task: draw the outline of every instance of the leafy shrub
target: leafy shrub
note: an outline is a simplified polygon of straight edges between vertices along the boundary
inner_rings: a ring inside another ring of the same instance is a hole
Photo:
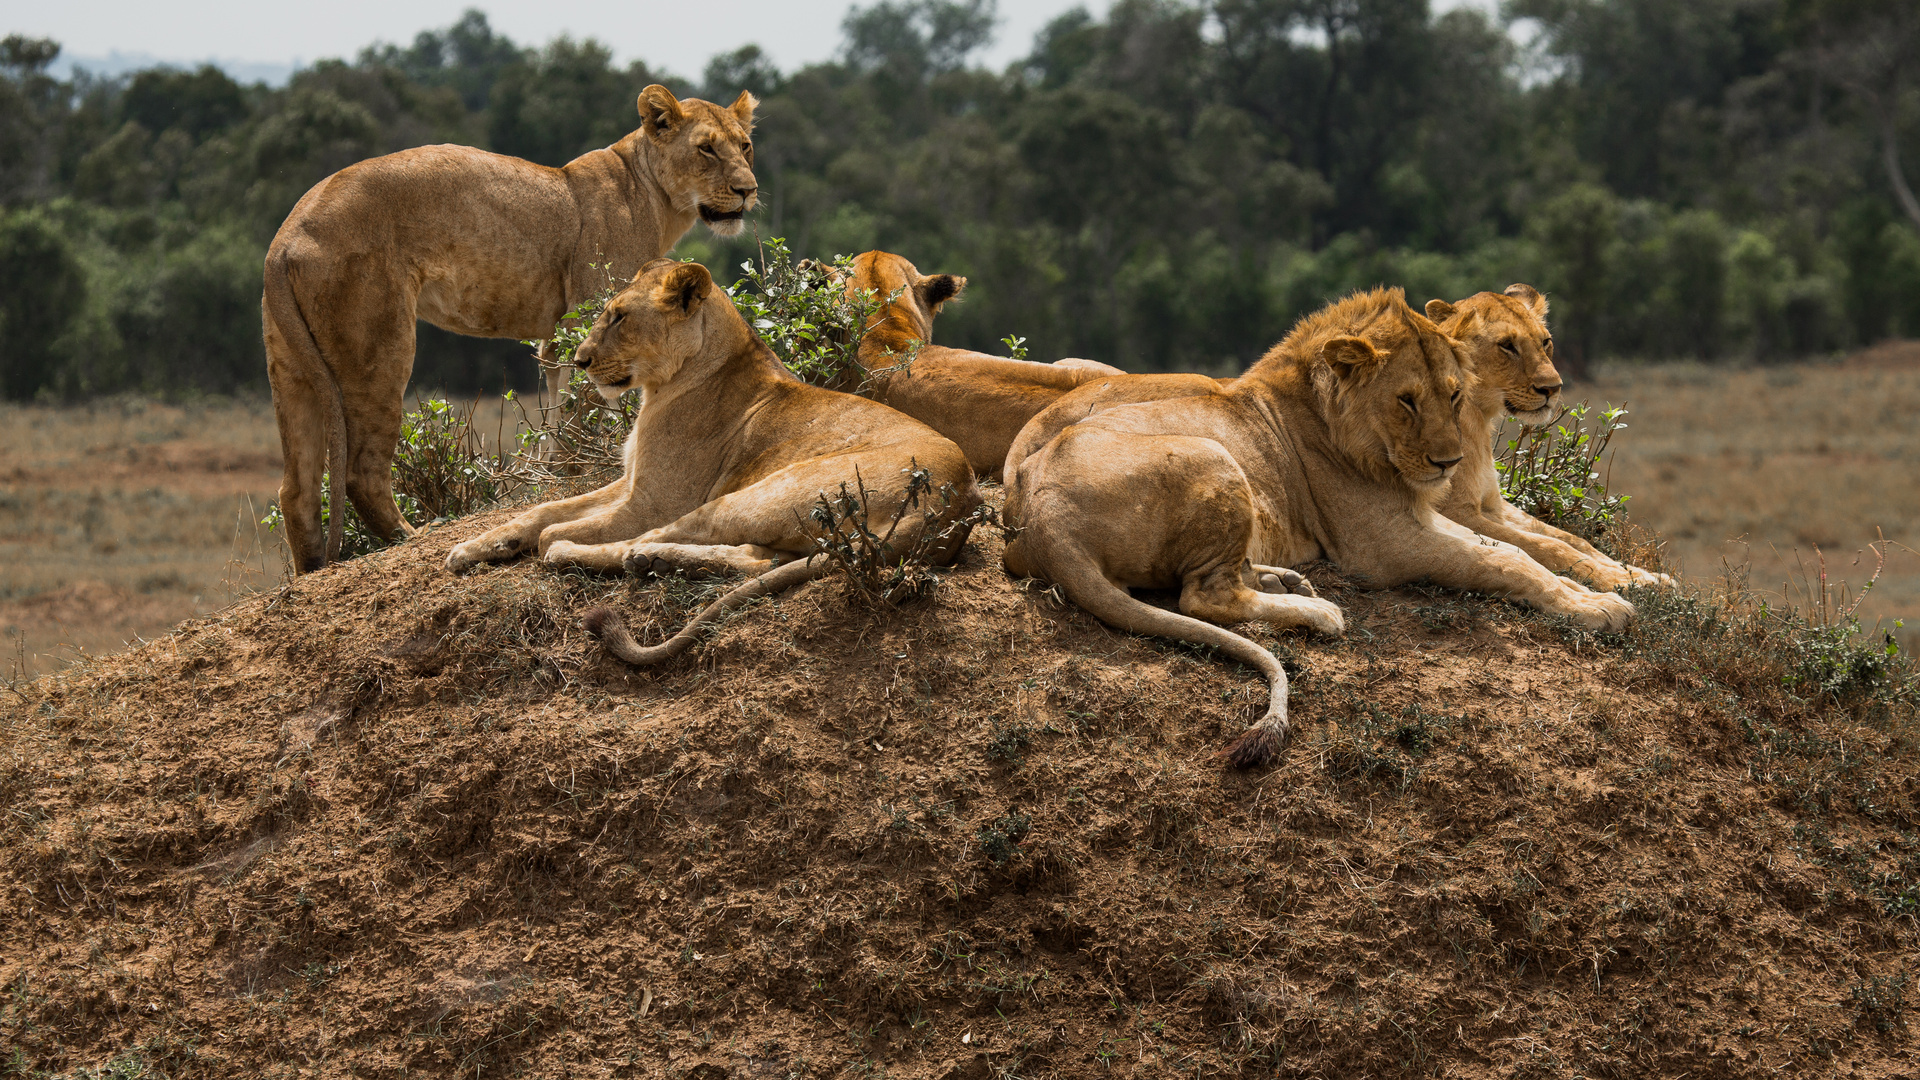
[[[1495,466],[1506,499],[1526,513],[1577,532],[1592,534],[1615,522],[1630,496],[1609,494],[1598,465],[1616,432],[1624,429],[1625,407],[1606,406],[1595,413],[1592,406],[1582,402],[1566,408],[1546,424],[1523,426],[1496,454]]]
[[[740,265],[744,276],[726,290],[749,323],[795,376],[815,385],[857,391],[865,388],[870,378],[857,359],[870,317],[898,298],[898,291],[882,299],[871,289],[847,295],[843,277],[852,272],[852,256],[840,255],[825,263],[805,259],[795,263],[784,239],[776,236],[761,243],[759,263],[749,259]],[[908,367],[916,348],[882,371],[889,372]]]
[[[984,504],[942,526],[939,521],[949,512],[958,493],[950,483],[934,492],[931,474],[914,462],[909,463],[907,488],[882,535],[869,525],[868,504],[875,492],[865,489],[857,470],[853,490],[843,481],[837,495],[821,494],[811,513],[814,555],[826,558],[841,568],[854,592],[876,603],[896,603],[929,595],[940,583],[931,565],[937,553],[963,543],[975,524],[998,523],[996,511]],[[923,525],[912,544],[899,548],[892,542],[899,526],[911,511],[919,511]]]

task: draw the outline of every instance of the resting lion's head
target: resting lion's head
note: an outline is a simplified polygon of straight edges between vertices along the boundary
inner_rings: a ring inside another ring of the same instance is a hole
[[[1553,341],[1545,321],[1549,301],[1530,285],[1515,282],[1502,293],[1483,292],[1451,304],[1441,300],[1428,301],[1425,314],[1441,326],[1443,331],[1463,344],[1483,394],[1498,396],[1506,411],[1524,424],[1545,424],[1558,400],[1563,381],[1553,362]],[[1490,416],[1496,407],[1490,400],[1485,404]]]
[[[903,336],[926,342],[930,341],[933,321],[944,303],[959,296],[967,284],[966,277],[949,274],[924,275],[905,257],[874,249],[857,256],[846,282],[849,291],[869,290],[883,306],[869,320],[869,328],[891,330]]]
[[[1444,492],[1464,454],[1459,415],[1464,396],[1472,387],[1472,373],[1462,365],[1454,342],[1430,320],[1407,306],[1402,291],[1393,287],[1354,295],[1306,319],[1280,348],[1291,342],[1306,361],[1333,439],[1355,465],[1385,480],[1396,476],[1421,496],[1436,497]]]
[[[610,404],[635,387],[655,392],[676,376],[690,358],[713,352],[744,329],[743,321],[702,264],[661,258],[644,265],[627,287],[611,299],[575,353],[574,362],[586,371],[600,395]]]
[[[642,126],[634,136],[650,146],[647,158],[655,178],[682,213],[695,213],[715,233],[726,238],[740,234],[745,214],[757,205],[757,181],[753,172],[753,113],[758,101],[744,89],[730,107],[722,107],[700,99],[678,99],[666,87],[656,84],[643,89],[637,101]]]

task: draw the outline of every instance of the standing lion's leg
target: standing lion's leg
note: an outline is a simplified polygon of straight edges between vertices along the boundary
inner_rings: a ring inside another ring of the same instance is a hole
[[[330,426],[332,387],[320,383],[325,373],[294,362],[270,311],[265,328],[269,380],[283,454],[283,478],[279,493],[279,504],[295,572],[306,573],[322,568],[326,560],[326,538],[319,514]]]
[[[327,357],[339,386],[345,424],[345,483],[348,497],[370,532],[384,539],[398,539],[415,531],[400,514],[394,497],[391,467],[401,430],[405,393],[414,359],[416,325],[413,292],[402,284],[376,277],[342,282],[330,307],[342,317],[315,329],[322,353]]]

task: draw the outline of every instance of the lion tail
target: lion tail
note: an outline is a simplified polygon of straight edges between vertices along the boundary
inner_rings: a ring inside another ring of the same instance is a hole
[[[265,259],[262,310],[269,372],[285,460],[281,510],[287,520],[290,545],[312,549],[315,539],[305,534],[310,523],[318,524],[320,470],[327,471],[330,512],[324,549],[293,552],[297,572],[308,572],[338,558],[343,542],[345,513],[346,431],[343,396],[336,376],[322,354],[293,287],[286,252],[276,247]],[[324,408],[324,428],[311,423]],[[288,491],[295,493],[297,506],[286,506]]]
[[[1267,713],[1229,747],[1215,755],[1237,768],[1251,768],[1275,760],[1291,732],[1287,712],[1288,682],[1284,667],[1272,653],[1249,639],[1217,625],[1141,602],[1108,579],[1098,568],[1091,555],[1071,542],[1043,553],[1032,550],[1032,533],[1015,542],[1028,546],[1023,561],[1041,571],[1038,575],[1056,582],[1075,604],[1116,628],[1139,634],[1157,636],[1212,647],[1227,657],[1254,668],[1266,677],[1271,692]]]
[[[835,565],[823,558],[790,562],[748,580],[708,605],[684,627],[661,644],[649,647],[640,646],[626,628],[620,616],[609,607],[597,607],[585,613],[582,620],[585,629],[619,659],[637,666],[655,665],[679,656],[694,644],[704,629],[754,599],[781,592],[832,572]]]

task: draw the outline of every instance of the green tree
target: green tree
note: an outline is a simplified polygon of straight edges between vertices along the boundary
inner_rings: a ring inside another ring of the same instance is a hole
[[[71,247],[56,225],[35,209],[25,209],[0,216],[0,396],[13,400],[29,400],[56,381],[60,357],[59,340],[73,322],[86,301],[86,280]]]

